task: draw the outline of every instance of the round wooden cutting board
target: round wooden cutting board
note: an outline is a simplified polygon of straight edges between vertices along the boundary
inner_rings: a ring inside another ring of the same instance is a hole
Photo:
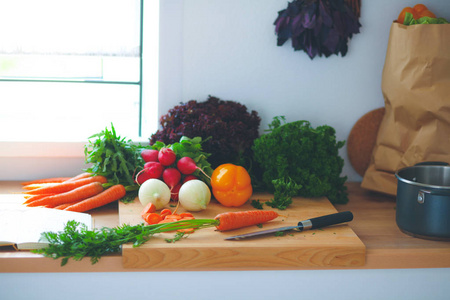
[[[359,175],[363,176],[369,165],[376,140],[379,127],[384,116],[385,108],[384,107],[370,111],[362,116],[354,125],[347,139],[347,152],[349,160],[353,168]]]

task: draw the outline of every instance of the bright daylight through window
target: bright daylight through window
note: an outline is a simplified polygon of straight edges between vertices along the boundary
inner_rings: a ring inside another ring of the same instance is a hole
[[[142,122],[151,122],[142,118],[153,118],[148,113],[142,114],[143,101],[153,101],[156,108],[157,99],[154,86],[150,89],[154,92],[144,93],[143,77],[154,85],[157,80],[157,68],[144,68],[142,63],[144,55],[148,50],[150,60],[157,60],[157,38],[147,45],[150,47],[143,52],[143,40],[153,38],[144,25],[147,18],[153,27],[158,26],[153,21],[158,19],[158,1],[131,0],[85,0],[69,1],[47,0],[16,0],[1,2],[0,33],[0,129],[0,140],[42,141],[84,141],[91,135],[99,132],[113,123],[120,135],[131,137],[145,136],[146,132],[142,132]]]

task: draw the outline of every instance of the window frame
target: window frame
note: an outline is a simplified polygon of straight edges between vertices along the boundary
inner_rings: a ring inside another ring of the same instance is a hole
[[[59,176],[69,176],[77,172],[81,172],[80,168],[84,168],[84,146],[88,143],[87,139],[80,141],[76,140],[64,141],[47,140],[43,141],[12,140],[0,140],[0,164],[3,170],[0,175],[0,180],[24,180],[32,178]],[[153,127],[157,127],[155,120],[143,118],[143,111],[148,110],[158,111],[158,81],[146,79],[144,75],[146,69],[158,70],[159,66],[159,59],[142,59],[151,51],[147,51],[145,46],[147,37],[144,38],[146,30],[152,31],[152,37],[159,41],[159,21],[160,1],[155,1],[151,6],[158,11],[157,17],[151,18],[149,22],[144,21],[145,9],[144,0],[140,0],[140,54],[139,81],[122,83],[117,81],[101,81],[51,80],[51,82],[70,82],[74,84],[88,84],[92,83],[113,84],[122,84],[139,85],[139,113],[138,136],[125,136],[134,142],[143,144],[148,143],[148,137],[151,133]],[[53,161],[59,163],[48,165],[45,170],[38,170],[41,165]],[[30,79],[19,80],[13,79],[3,79],[0,81],[31,81]],[[159,45],[153,52],[159,53]],[[45,80],[37,79],[32,81],[49,81]],[[14,170],[16,168],[20,170],[27,170],[26,172]],[[151,128],[148,132],[142,128]],[[37,163],[30,165],[30,161]],[[150,53],[149,57],[153,57]]]

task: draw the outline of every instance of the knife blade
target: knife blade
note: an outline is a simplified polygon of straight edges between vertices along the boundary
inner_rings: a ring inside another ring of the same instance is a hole
[[[342,223],[349,222],[353,220],[353,214],[349,211],[344,211],[346,212],[341,212],[322,216],[298,222],[297,226],[289,226],[270,229],[261,231],[253,232],[245,234],[233,236],[225,238],[225,240],[238,240],[265,235],[294,230],[299,231],[303,231],[321,228]]]

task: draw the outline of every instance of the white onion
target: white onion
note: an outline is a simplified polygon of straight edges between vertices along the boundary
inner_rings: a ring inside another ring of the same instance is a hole
[[[155,205],[157,210],[161,209],[169,203],[171,195],[169,187],[162,181],[158,179],[148,179],[140,186],[138,196],[141,203],[144,207],[150,202]]]
[[[211,197],[211,192],[209,188],[203,181],[199,180],[190,180],[183,184],[179,190],[178,199],[182,207],[189,211],[200,211],[206,209],[208,204],[210,203]]]

